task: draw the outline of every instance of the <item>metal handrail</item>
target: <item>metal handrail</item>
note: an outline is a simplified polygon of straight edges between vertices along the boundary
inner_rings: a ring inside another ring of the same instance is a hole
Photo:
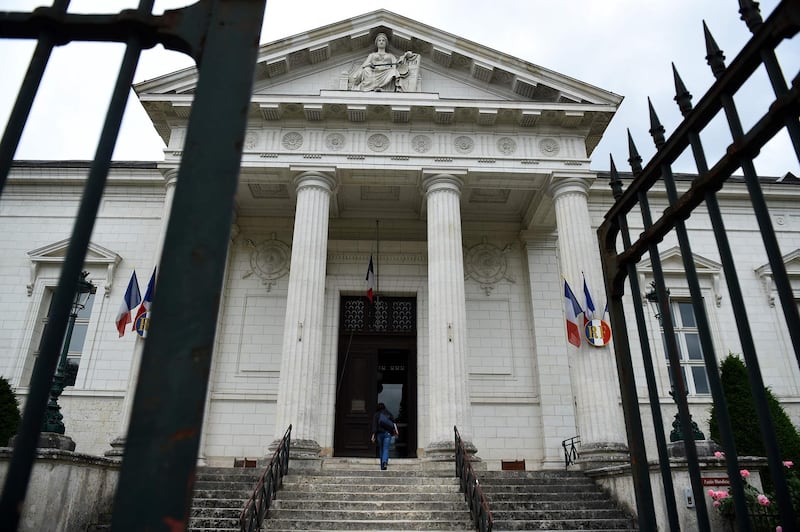
[[[580,456],[577,447],[581,443],[579,435],[569,438],[562,441],[562,447],[564,451],[565,465],[566,468],[575,463]]]
[[[469,504],[470,512],[476,529],[480,532],[491,532],[493,525],[493,518],[486,499],[470,461],[463,441],[457,428],[454,425],[455,441],[455,452],[456,474],[460,480],[460,489],[465,494],[465,498]]]
[[[252,532],[259,531],[279,488],[281,487],[283,478],[288,472],[292,425],[289,425],[268,466],[257,483],[252,495],[243,508],[239,521],[241,532]]]

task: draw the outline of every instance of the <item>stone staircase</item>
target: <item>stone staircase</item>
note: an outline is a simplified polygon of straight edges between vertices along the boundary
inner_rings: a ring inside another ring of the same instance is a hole
[[[555,471],[478,471],[477,475],[493,515],[494,531],[528,530],[549,531],[637,531],[636,521],[617,507],[612,499],[588,477],[579,472]]]
[[[292,472],[287,476],[265,523],[265,529],[271,531],[304,530],[324,531],[343,530],[414,530],[467,532],[473,530],[470,514],[455,477],[453,464],[444,464],[434,469],[427,467],[423,469],[422,462],[415,460],[391,459],[388,471],[380,471],[376,459],[325,459],[322,470],[312,473]]]
[[[239,532],[239,518],[245,503],[251,496],[256,483],[264,471],[260,468],[198,467],[193,498],[188,531],[193,532]]]

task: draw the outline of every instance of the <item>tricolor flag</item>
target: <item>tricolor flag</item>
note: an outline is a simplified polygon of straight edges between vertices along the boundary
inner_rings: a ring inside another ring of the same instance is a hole
[[[586,306],[586,310],[584,312],[584,326],[589,320],[590,322],[594,317],[595,308],[590,292],[584,276],[583,283],[583,289],[585,297]]]
[[[131,322],[131,312],[141,301],[141,297],[138,285],[138,281],[134,269],[125,294],[124,299],[118,311],[115,321],[118,332],[120,337],[124,336],[126,325]]]
[[[133,326],[132,330],[137,330],[137,323],[142,315],[150,311],[154,289],[156,271],[155,267],[152,275],[147,287],[144,298],[141,302],[141,304],[137,312],[133,322]],[[139,333],[142,337],[146,337],[146,328],[142,328]],[[148,316],[144,317],[148,319]]]
[[[568,283],[565,278],[564,284],[565,310],[567,338],[570,344],[580,348],[581,343],[581,336],[580,332],[581,328],[578,323],[578,316],[582,315],[583,311]]]
[[[373,263],[373,259],[371,254],[366,276],[367,288],[367,297],[371,303],[373,302],[375,282]]]

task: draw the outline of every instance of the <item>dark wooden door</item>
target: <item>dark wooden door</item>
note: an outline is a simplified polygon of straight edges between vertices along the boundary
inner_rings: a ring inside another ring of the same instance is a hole
[[[336,422],[334,436],[334,455],[339,456],[366,457],[374,456],[374,445],[370,442],[372,417],[377,403],[377,355],[374,345],[359,338],[347,343],[344,352],[340,345],[339,358],[339,377],[336,408]]]

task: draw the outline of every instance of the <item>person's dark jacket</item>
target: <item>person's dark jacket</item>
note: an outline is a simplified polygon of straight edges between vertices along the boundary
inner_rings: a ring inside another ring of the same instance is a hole
[[[383,413],[389,417],[393,423],[395,420],[393,414],[387,409],[383,408],[385,409],[378,411],[373,415],[372,424],[372,434],[376,436],[380,432],[387,432],[392,433],[389,431],[387,431],[379,427],[378,422],[380,414]]]

